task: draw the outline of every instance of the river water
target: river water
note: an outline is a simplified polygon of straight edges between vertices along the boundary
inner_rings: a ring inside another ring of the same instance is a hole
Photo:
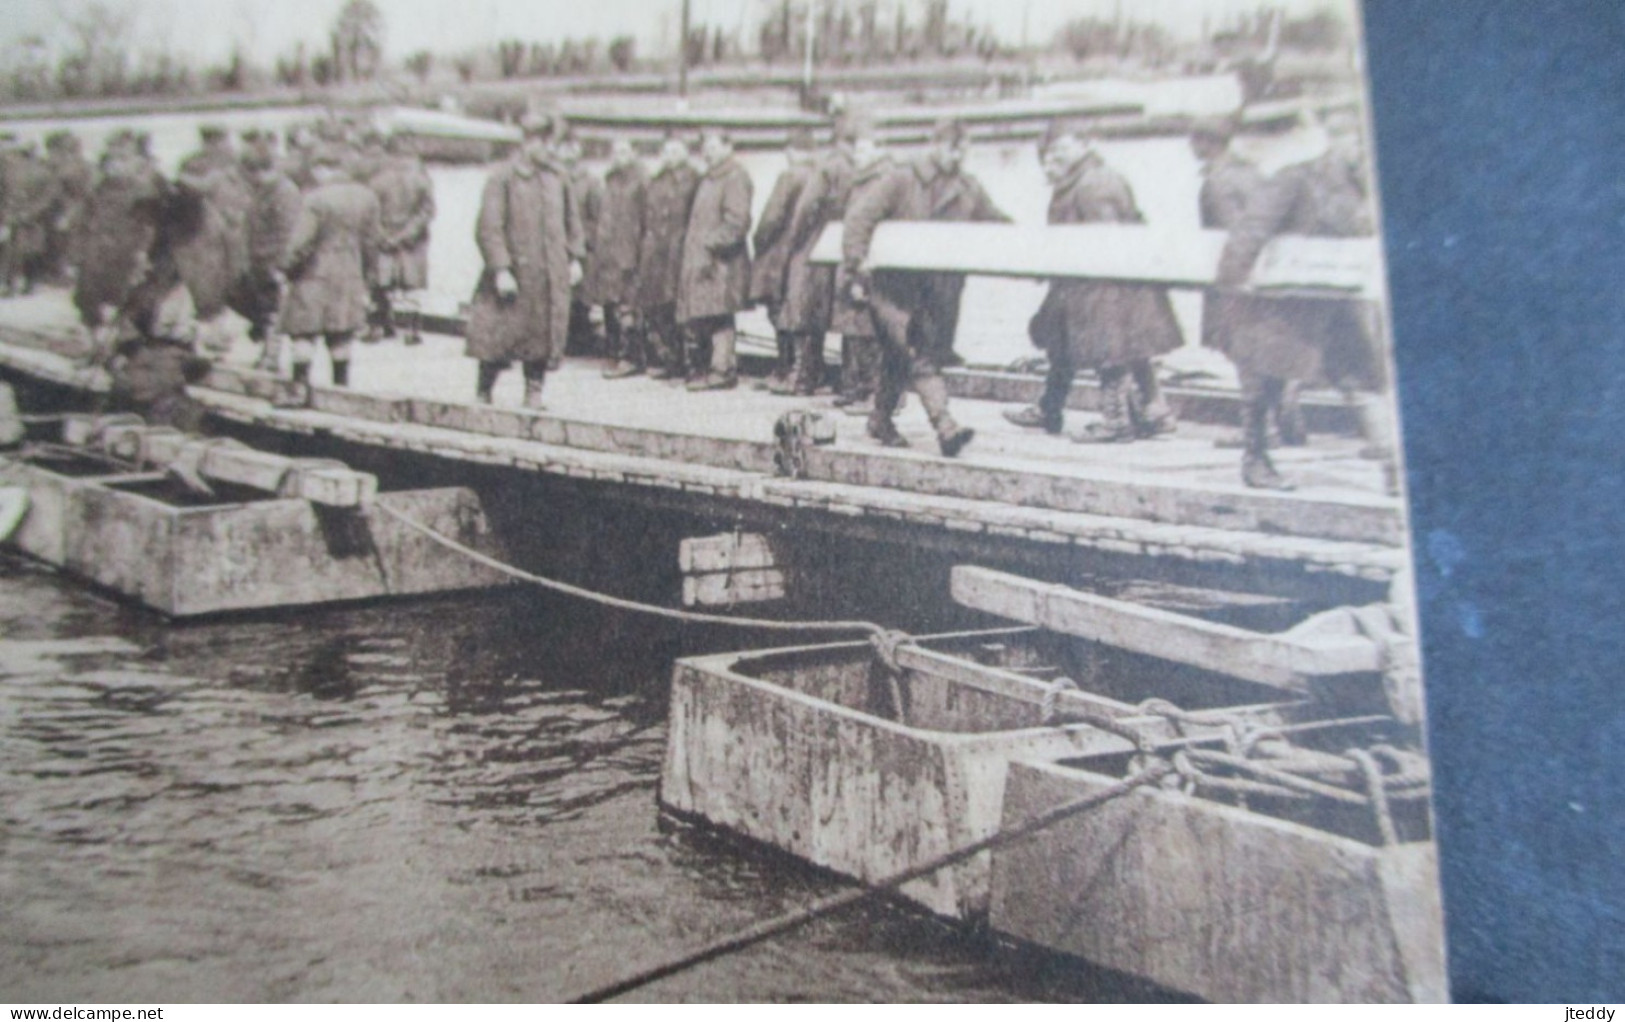
[[[661,819],[657,806],[670,661],[687,646],[714,643],[527,592],[368,605],[174,626],[11,555],[0,558],[0,999],[21,1001],[552,1000],[585,990],[660,958],[841,889],[840,881],[774,854]],[[655,999],[1001,1000],[1143,998],[1159,993],[1031,949],[1013,950],[889,903],[830,919],[645,989]],[[635,640],[605,644],[596,637],[620,631]]]

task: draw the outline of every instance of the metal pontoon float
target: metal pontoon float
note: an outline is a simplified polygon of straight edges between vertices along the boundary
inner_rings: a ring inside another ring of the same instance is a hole
[[[1394,717],[1379,673],[1386,654],[1378,641],[1317,626],[1273,635],[1186,617],[1162,622],[1170,642],[1159,650],[1144,629],[1115,644],[1034,628],[935,636],[886,651],[866,642],[689,658],[677,663],[661,802],[667,807],[862,881],[876,881],[938,857],[1130,776],[1152,760],[1174,764],[1176,788],[1147,790],[901,887],[901,896],[951,920],[988,923],[997,932],[1208,998],[1224,1000],[1425,1000],[1445,997],[1437,870],[1427,808],[1428,776],[1413,727]],[[1140,627],[1161,611],[1075,594]],[[956,574],[954,595],[975,587]]]
[[[466,545],[496,555],[500,553],[477,496],[465,487],[379,492],[376,478],[334,462],[284,458],[227,441],[199,439],[173,430],[149,427],[129,416],[99,418],[67,417],[61,443],[33,444],[0,459],[0,483],[26,491],[28,508],[7,542],[16,549],[174,617],[489,587],[508,581],[494,571],[451,553],[376,509],[392,508]]]

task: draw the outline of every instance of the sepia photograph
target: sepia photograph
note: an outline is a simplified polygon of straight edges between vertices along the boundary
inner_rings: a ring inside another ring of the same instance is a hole
[[[358,1002],[1439,1002],[1450,996],[1363,15],[1358,0],[465,0],[9,0],[0,39],[0,861],[0,993],[17,1003]]]

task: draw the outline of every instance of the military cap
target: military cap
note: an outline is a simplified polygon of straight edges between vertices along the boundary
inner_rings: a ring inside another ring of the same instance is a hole
[[[309,160],[313,166],[336,168],[341,168],[346,165],[348,154],[343,146],[334,144],[325,144],[314,147]]]
[[[243,170],[252,173],[258,173],[276,165],[276,161],[272,155],[262,150],[255,149],[245,153],[241,158],[240,163]]]
[[[551,139],[565,137],[567,126],[562,118],[548,113],[528,113],[519,120],[519,127],[524,137],[533,138]]]
[[[873,136],[876,129],[875,121],[865,114],[853,111],[849,111],[837,118],[834,127],[834,136],[837,141],[851,142],[860,138]]]
[[[1222,142],[1227,141],[1235,135],[1239,127],[1238,117],[1204,117],[1196,120],[1192,125],[1191,134],[1194,139],[1209,139]]]
[[[223,125],[211,122],[199,126],[199,136],[204,142],[218,141],[227,138],[229,133]]]
[[[930,139],[932,143],[947,142],[954,145],[960,145],[968,141],[968,130],[962,121],[950,117],[937,121],[932,130]]]

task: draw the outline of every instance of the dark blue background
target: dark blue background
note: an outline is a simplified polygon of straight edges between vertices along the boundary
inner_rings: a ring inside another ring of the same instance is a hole
[[[1366,16],[1416,549],[1453,991],[1457,1000],[1625,1001],[1625,596],[1625,145],[1625,3],[1546,0],[1366,0]]]

